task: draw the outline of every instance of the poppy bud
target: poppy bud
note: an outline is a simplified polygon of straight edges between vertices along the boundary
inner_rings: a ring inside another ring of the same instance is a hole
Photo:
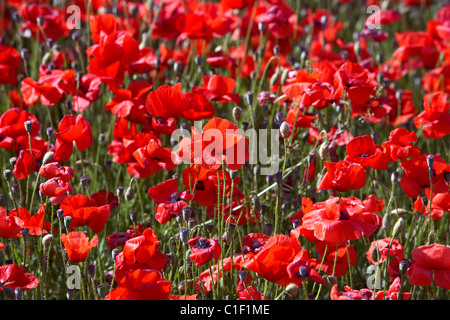
[[[135,211],[131,211],[129,214],[131,222],[134,224],[136,224],[138,219],[138,213]]]
[[[280,81],[282,86],[284,86],[285,85],[289,75],[289,69],[284,69],[281,76],[281,81]]]
[[[327,280],[331,286],[332,286],[338,283],[337,278],[333,276],[329,276],[328,275]]]
[[[247,280],[247,272],[244,270],[240,271],[238,273],[239,280],[240,279],[244,284]]]
[[[390,227],[391,221],[391,215],[387,214],[386,213],[383,217],[382,224],[382,228],[386,230],[387,229]]]
[[[64,225],[66,229],[69,229],[71,225],[72,221],[72,217],[71,216],[67,216],[65,217],[64,218]]]
[[[382,64],[384,60],[384,55],[381,53],[377,53],[379,54],[376,54],[375,58],[378,65]]]
[[[428,198],[425,196],[421,198],[421,201],[424,207],[425,206],[426,207],[428,203]]]
[[[174,61],[173,68],[174,70],[177,74],[181,72],[183,67],[183,66],[180,62],[176,61],[175,63]]]
[[[81,178],[80,176],[80,183],[84,186],[82,187],[89,188],[91,179],[90,178],[86,176],[82,176]]]
[[[92,279],[96,278],[95,277],[96,269],[94,264],[91,264],[87,265],[87,271],[89,275],[91,278]]]
[[[434,160],[434,155],[428,155],[426,160],[427,162],[427,164],[429,172],[431,172],[432,168],[433,168]]]
[[[394,226],[392,234],[392,237],[396,237],[399,233],[401,233],[404,227],[404,219],[402,217],[398,219],[398,220]]]
[[[192,212],[192,208],[188,206],[184,207],[183,206],[182,212],[182,216],[184,221],[188,221],[191,216]]]
[[[281,185],[282,184],[282,180],[283,180],[282,174],[281,172],[277,172],[275,175],[275,180],[278,185]]]
[[[75,296],[75,292],[74,289],[67,289],[66,294],[67,299],[69,300],[73,300]]]
[[[51,245],[50,244],[53,240],[53,236],[52,234],[49,234],[45,235],[42,239],[42,244],[45,246]]]
[[[399,209],[393,209],[391,212],[391,214],[398,215],[405,215],[409,213],[408,211],[402,208],[397,208]]]
[[[380,256],[381,255],[379,250],[377,245],[376,247],[372,252],[372,259],[374,262],[378,262],[378,260]]]
[[[21,55],[22,60],[27,61],[28,61],[29,57],[29,52],[27,48],[23,48],[20,52],[20,57]]]
[[[285,139],[287,139],[289,136],[290,127],[288,123],[284,121],[280,126],[280,132],[281,136]]]
[[[124,192],[124,187],[120,186],[118,186],[116,190],[117,197],[119,198],[123,196]]]
[[[28,239],[29,235],[29,229],[27,228],[23,228],[21,231],[22,238],[23,238],[25,242]]]
[[[239,170],[230,170],[230,176],[232,180],[236,179],[239,173]]]
[[[275,85],[278,81],[280,76],[280,69],[279,71],[278,67],[272,76],[270,80],[270,85],[271,87]]]
[[[43,160],[42,164],[44,165],[49,163],[52,162],[52,161],[54,157],[54,152],[48,151],[50,152],[46,152],[43,158]]]
[[[125,193],[125,197],[124,195],[126,201],[131,201],[134,197],[134,190],[130,187],[128,187]]]
[[[241,108],[237,106],[235,107],[234,107],[232,112],[233,116],[233,117],[237,123],[238,121],[239,123],[240,118],[241,120],[242,112],[242,108]]]
[[[247,104],[247,105],[252,106],[253,104],[254,95],[253,92],[249,91],[244,95],[245,100]]]
[[[15,291],[15,300],[22,300],[23,296],[23,289],[21,287],[17,287],[14,291]]]
[[[411,264],[411,262],[407,260],[401,260],[399,263],[399,269],[402,275],[405,275],[409,268]]]
[[[203,57],[201,55],[197,55],[194,59],[194,61],[197,66],[201,66],[203,63]]]
[[[116,259],[116,258],[119,253],[119,250],[116,248],[115,247],[112,251],[112,258],[115,263]]]
[[[104,284],[99,284],[97,287],[97,291],[100,298],[103,300],[107,293],[106,286]]]
[[[273,228],[274,228],[272,224],[266,224],[264,227],[264,233],[268,236],[270,236],[273,232]]]
[[[182,291],[186,290],[187,286],[188,288],[190,284],[189,279],[187,282],[184,280],[183,280],[179,282],[177,286],[178,290]]]
[[[54,129],[52,127],[48,127],[46,130],[47,137],[49,138],[53,135]]]
[[[185,227],[184,227],[180,229],[179,234],[181,242],[186,246],[189,239],[189,229]]]
[[[265,23],[263,22],[259,22],[258,25],[258,30],[261,32],[265,30]]]
[[[396,171],[392,173],[391,176],[391,182],[394,184],[398,183],[399,177],[399,173]]]
[[[70,100],[66,100],[65,103],[65,105],[69,112],[70,111],[71,111],[73,107],[72,101]]]
[[[242,129],[243,131],[247,131],[248,129],[249,123],[247,122],[242,122]]]
[[[64,210],[62,209],[58,209],[57,211],[56,209],[56,214],[58,219],[60,220],[63,219]]]
[[[187,222],[188,222],[188,228],[191,229],[195,226],[195,219],[193,218],[189,218]]]
[[[5,295],[8,300],[14,300],[16,299],[15,290],[10,287],[4,286],[3,289],[3,291]]]
[[[5,180],[9,182],[9,180],[10,182],[12,178],[12,174],[11,170],[7,169],[6,168],[3,172]]]
[[[280,52],[280,48],[279,45],[275,45],[273,49],[273,51],[274,55],[278,56]]]
[[[299,226],[301,221],[299,220],[301,219],[296,219],[292,221],[293,227],[294,229],[298,227]]]
[[[318,153],[321,159],[325,159],[325,158],[328,154],[328,147],[326,142],[323,142],[319,148],[319,149]]]
[[[290,284],[286,287],[286,291],[291,297],[295,297],[298,293],[299,290],[298,289],[297,285],[296,285],[292,283]]]

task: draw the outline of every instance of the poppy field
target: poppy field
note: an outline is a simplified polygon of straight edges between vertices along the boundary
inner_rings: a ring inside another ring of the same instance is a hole
[[[0,300],[450,300],[450,3],[434,0],[63,0],[0,1],[0,263]]]

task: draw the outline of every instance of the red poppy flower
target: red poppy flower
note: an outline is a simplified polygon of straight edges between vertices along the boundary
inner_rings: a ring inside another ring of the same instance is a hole
[[[0,291],[4,291],[2,287],[9,287],[13,289],[20,288],[25,291],[30,290],[36,288],[39,284],[39,279],[34,275],[30,273],[26,273],[23,268],[17,265],[13,264],[8,264],[0,266],[0,281],[3,285],[0,287]]]
[[[403,159],[415,157],[421,155],[421,149],[411,144],[411,142],[417,142],[417,137],[414,131],[409,132],[406,128],[398,128],[391,131],[389,137],[389,141],[383,142],[382,147],[386,149],[390,156],[393,161],[397,161],[399,159]]]
[[[404,251],[402,246],[400,242],[396,239],[391,242],[391,236],[383,239],[377,240],[372,242],[366,254],[367,259],[373,264],[377,265],[387,260],[387,256],[395,256],[400,262],[404,257]],[[378,246],[379,256],[378,261],[373,260],[374,255],[377,256],[377,253],[374,253],[374,251]]]
[[[79,150],[82,151],[93,145],[92,136],[92,131],[89,122],[85,119],[83,115],[79,114],[80,115],[65,115],[58,125],[58,132],[54,132],[57,142],[55,152],[54,160],[58,162],[65,161],[69,159],[73,151],[73,142],[75,142]]]
[[[379,199],[376,195],[369,195],[364,199],[363,203],[365,210],[365,211],[373,213],[378,212],[382,212],[385,204],[383,200]]]
[[[364,104],[370,101],[376,93],[377,87],[377,82],[371,78],[368,70],[360,65],[355,63],[345,62],[339,69],[335,75],[334,84],[335,91],[334,96],[336,98],[342,98],[345,90],[348,95],[348,99],[354,104]]]
[[[240,280],[238,284],[237,289],[238,296],[237,300],[268,300],[267,296],[265,297],[263,292],[257,290],[255,287],[251,286],[245,286],[245,284]]]
[[[318,272],[314,268],[315,262],[309,258],[309,254],[307,250],[301,250],[296,256],[292,262],[287,266],[287,272],[292,283],[298,286],[298,287],[302,286],[302,283],[305,278],[313,282],[316,282],[325,286],[326,286],[326,282]]]
[[[236,84],[234,79],[228,77],[217,75],[213,75],[211,76],[203,76],[203,87],[194,87],[193,92],[199,93],[206,97],[208,100],[212,100],[216,101],[220,103],[229,102],[233,102],[239,105],[240,99],[240,95],[231,92],[235,89]]]
[[[189,205],[183,200],[193,200],[193,198],[188,191],[177,192],[178,188],[178,182],[173,179],[169,179],[154,186],[148,189],[148,193],[151,199],[160,204],[155,207],[155,218],[159,223],[164,224],[181,214],[183,208]]]
[[[363,289],[357,290],[353,289],[348,286],[344,286],[344,292],[340,292],[336,283],[332,288],[330,294],[330,299],[333,300],[390,300],[398,300],[397,296],[401,289],[401,282],[400,277],[397,277],[390,286],[387,291],[377,291],[376,294],[373,290],[367,289]],[[403,299],[406,300],[411,296],[411,293],[405,292],[403,294]],[[375,299],[373,296],[375,295]]]
[[[133,231],[132,230],[128,230],[125,232],[117,232],[106,236],[107,243],[105,244],[109,247],[114,248],[121,246],[123,246],[127,240],[131,239],[133,235]]]
[[[437,92],[433,93],[427,94],[424,97],[424,108],[425,110],[414,118],[414,123],[417,129],[422,126],[423,134],[428,139],[437,139],[450,134],[450,112],[449,114],[450,105],[447,95],[441,92]]]
[[[2,70],[2,73],[0,77],[0,84],[9,84],[12,86],[17,86],[17,75],[16,73],[21,63],[21,58],[19,52],[13,47],[5,44],[1,44],[0,47],[0,70]]]
[[[133,62],[139,59],[139,53],[140,51],[138,42],[128,32],[122,31],[117,31],[110,33],[106,33],[100,30],[100,36],[99,43],[89,47],[86,51],[89,61],[89,65],[86,69],[91,73],[100,76],[115,78],[120,81],[123,81],[125,73]]]
[[[303,216],[301,225],[295,229],[297,229],[296,233],[306,237],[308,240],[313,241],[338,242],[342,243],[351,240],[356,240],[363,236],[367,236],[378,230],[378,225],[374,224],[371,219],[372,213],[366,212],[364,206],[360,200],[355,197],[340,198],[336,197],[332,197],[324,202],[324,207],[309,212]]]
[[[103,190],[98,191],[98,192],[91,194],[91,198],[96,202],[97,206],[109,205],[112,209],[118,206],[119,205],[118,201],[118,197],[114,195],[115,194],[111,191]]]
[[[13,174],[18,180],[27,178],[32,171],[37,171],[37,165],[36,160],[41,157],[41,151],[32,149],[32,151],[25,149],[20,151],[19,155],[13,169]]]
[[[110,34],[118,30],[118,25],[116,21],[116,17],[112,14],[99,14],[97,15],[90,15],[89,19],[91,35],[95,44],[99,43],[100,39],[100,34],[102,30],[105,34]]]
[[[57,162],[52,162],[41,166],[39,170],[40,175],[48,179],[55,178],[55,177],[59,178],[63,181],[68,183],[70,179],[74,177],[74,172],[72,168],[67,166],[62,166]]]
[[[410,160],[403,160],[400,164],[405,174],[400,180],[400,184],[404,192],[410,197],[415,198],[420,194],[424,187],[426,191],[430,186],[430,180],[427,161],[427,154],[423,154]],[[445,172],[450,172],[450,165],[439,156],[435,155],[434,159],[432,179],[433,187],[433,192],[434,194],[448,191],[448,186],[444,179]]]
[[[22,135],[27,136],[28,134],[25,128],[24,121],[31,121],[32,125],[30,133],[31,136],[36,136],[40,129],[40,125],[38,120],[36,116],[27,111],[23,109],[17,108],[13,108],[4,112],[0,117],[0,136],[6,137],[10,137],[14,139]]]
[[[259,252],[270,238],[268,235],[260,233],[252,233],[245,235],[242,239],[242,253],[244,254],[251,253],[255,254]]]
[[[172,150],[169,148],[162,148],[160,140],[150,139],[147,145],[143,147],[136,149],[132,154],[136,162],[130,163],[127,169],[128,173],[137,178],[145,178],[157,173],[158,172],[163,169],[167,171],[171,171],[176,167],[172,159]]]
[[[78,231],[74,231],[76,232],[71,232],[67,235],[64,233],[61,234],[61,240],[65,247],[69,260],[73,263],[84,262],[86,259],[89,252],[93,247],[97,246],[98,241],[98,237],[95,235],[89,242],[89,238],[84,232]]]
[[[230,9],[243,9],[251,5],[256,1],[254,0],[221,0],[221,6],[222,6],[224,11],[226,11]]]
[[[159,86],[156,90],[149,93],[147,97],[146,104],[147,109],[151,116],[156,117],[183,117],[183,112],[190,108],[187,100],[182,92],[181,83],[177,83],[177,84],[173,86],[167,85],[163,85]]]
[[[104,109],[111,112],[118,117],[123,118],[127,118],[127,120],[143,125],[147,124],[149,116],[146,112],[145,104],[148,92],[151,90],[152,86],[150,83],[143,81],[133,81],[128,87],[127,89],[118,88],[113,90],[115,97],[110,102],[105,105]]]
[[[165,281],[161,272],[153,269],[138,269],[127,273],[113,290],[103,299],[106,300],[166,300],[169,298],[171,290],[171,281]]]
[[[350,190],[357,190],[363,188],[366,182],[365,168],[361,165],[357,163],[346,160],[335,162],[331,162],[325,161],[323,162],[327,170],[321,181],[317,190],[322,190],[331,189],[336,190],[340,192],[344,192]]]
[[[124,257],[125,261],[132,263],[145,264],[149,262],[153,257],[157,249],[161,245],[155,233],[152,228],[148,228],[144,230],[143,235],[132,238],[126,242],[123,249]]]
[[[58,177],[50,179],[43,183],[41,183],[39,189],[43,195],[50,197],[50,201],[55,205],[60,204],[65,198],[67,193],[70,192],[74,193],[75,192],[72,186],[67,182]]]
[[[233,123],[225,119],[214,117],[203,127],[203,133],[198,133],[196,129],[192,127],[192,137],[186,137],[181,140],[175,153],[178,158],[176,162],[187,161],[197,164],[201,164],[202,167],[209,170],[214,169],[218,169],[224,161],[230,170],[237,170],[249,159],[248,143],[248,139],[244,137],[238,127]]]
[[[258,253],[244,262],[243,267],[249,270],[257,273],[266,279],[279,285],[286,286],[291,282],[289,276],[287,269],[288,265],[293,261],[297,254],[302,250],[298,240],[289,236],[283,235],[275,235],[270,238]]]
[[[407,272],[409,276],[409,281],[411,285],[428,286],[432,284],[434,279],[434,283],[438,286],[445,289],[450,290],[450,247],[441,244],[433,243],[435,244],[420,246],[412,251],[413,257],[413,263],[409,268]]]
[[[31,216],[30,212],[26,208],[18,207],[19,214],[16,209],[11,210],[7,215],[11,217],[16,217],[23,221],[23,225],[22,228],[27,228],[29,231],[29,235],[38,236],[42,234],[48,234],[53,228],[53,232],[57,232],[56,228],[52,227],[49,221],[45,219],[45,211],[46,205],[44,202],[39,208],[38,212]],[[21,237],[21,233],[17,236]]]
[[[191,250],[190,259],[197,268],[207,263],[213,259],[218,260],[220,257],[222,250],[220,246],[219,242],[214,239],[206,239],[203,237],[199,236],[189,240],[187,244],[192,247]]]
[[[381,170],[385,170],[389,161],[389,156],[384,153],[379,146],[376,146],[372,138],[368,135],[364,135],[352,139],[346,147],[347,157],[344,159],[353,162],[358,163],[365,167],[371,167],[375,169]]]
[[[0,208],[0,237],[7,238],[11,239],[20,236],[21,231],[24,226],[24,222],[18,217],[13,216],[9,216],[5,208],[1,207]]]
[[[42,42],[46,41],[49,38],[55,40],[68,35],[69,31],[64,15],[55,8],[55,7],[44,4],[30,4],[24,3],[20,9],[20,15],[24,20],[20,27],[20,32],[23,34],[29,32],[32,37]],[[38,18],[43,20],[42,26],[38,26]],[[44,37],[41,27],[45,34]]]
[[[431,215],[432,219],[436,220],[440,220],[445,212],[450,212],[450,191],[446,191],[448,192],[438,193],[433,195],[431,206]],[[425,207],[421,197],[419,196],[414,203],[414,210],[420,212],[427,216],[429,215],[429,203]],[[427,202],[430,196],[429,191],[426,192],[427,198]]]
[[[109,217],[111,209],[109,205],[97,206],[96,201],[82,194],[75,195],[67,195],[59,207],[64,211],[63,216],[72,216],[71,230],[75,230],[76,227],[81,226],[88,226],[95,233],[99,234],[102,230]]]

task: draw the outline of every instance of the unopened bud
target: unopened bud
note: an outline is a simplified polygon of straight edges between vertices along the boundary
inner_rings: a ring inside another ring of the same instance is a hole
[[[119,250],[116,248],[112,250],[112,258],[115,263],[116,259],[116,258],[119,253]]]
[[[189,229],[185,227],[184,227],[180,229],[179,234],[181,242],[186,246],[189,238]]]
[[[131,201],[134,197],[134,190],[130,187],[129,186],[126,190],[125,195],[125,197],[124,195],[126,201]]]
[[[5,180],[9,182],[9,180],[10,182],[12,178],[12,174],[11,170],[7,169],[6,168],[3,172]]]
[[[92,279],[96,278],[95,277],[96,271],[95,265],[94,264],[90,264],[88,265],[87,266],[87,271],[89,275],[91,278]]]
[[[97,291],[100,298],[103,299],[104,299],[107,294],[106,286],[103,284],[99,284],[97,287]]]
[[[247,272],[244,270],[240,271],[238,273],[239,280],[240,279],[244,284],[247,280]]]
[[[288,123],[284,121],[280,126],[280,132],[281,136],[285,139],[289,137],[290,129],[290,127]]]
[[[290,284],[286,287],[286,291],[291,297],[295,297],[298,293],[299,289],[295,284],[292,283]]]
[[[67,216],[65,217],[64,218],[64,225],[66,229],[69,229],[71,225],[72,221],[72,217],[71,216]]]
[[[129,214],[131,222],[134,224],[136,224],[138,219],[138,213],[135,211],[131,211]]]
[[[391,215],[387,214],[386,213],[383,217],[382,224],[382,228],[386,230],[387,229],[390,227],[391,223]]]
[[[122,197],[124,193],[124,187],[120,186],[118,186],[116,190],[116,194],[118,198]]]
[[[407,260],[401,260],[399,263],[399,269],[402,275],[405,275],[409,268],[411,264],[411,262]]]
[[[23,296],[23,289],[21,287],[17,287],[15,290],[15,300],[22,300]]]
[[[434,155],[428,155],[426,161],[427,159],[427,164],[429,171],[431,171],[433,167],[434,161]]]
[[[52,234],[49,234],[45,235],[42,239],[42,244],[45,246],[51,245],[50,244],[53,240],[53,236]]]
[[[15,300],[16,298],[15,291],[11,287],[5,286],[3,287],[3,291],[5,295],[8,300]]]
[[[241,108],[237,106],[233,108],[233,116],[236,122],[239,122],[240,118],[241,120],[242,112],[242,108]]]
[[[182,216],[184,221],[188,221],[192,214],[192,208],[189,206],[187,206],[182,209]]]
[[[56,209],[56,214],[58,219],[60,220],[63,219],[64,210],[62,209],[58,209],[57,211]]]
[[[54,157],[54,152],[48,151],[50,152],[46,152],[43,158],[43,160],[42,164],[44,165],[49,163],[52,162],[52,161]]]
[[[402,217],[398,219],[398,220],[394,226],[393,230],[392,237],[396,237],[399,233],[401,233],[404,227],[404,219]]]
[[[23,238],[25,242],[29,237],[29,229],[27,228],[23,228],[21,231],[22,238]]]
[[[68,289],[66,292],[66,296],[68,300],[73,300],[75,296],[75,292],[74,289]]]

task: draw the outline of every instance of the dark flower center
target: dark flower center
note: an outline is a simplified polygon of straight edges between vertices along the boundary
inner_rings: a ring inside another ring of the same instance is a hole
[[[339,220],[349,220],[350,216],[348,213],[341,210],[340,211],[340,216]]]
[[[299,266],[299,270],[298,274],[299,278],[302,278],[308,275],[307,267],[305,266],[301,266],[300,268]]]
[[[171,197],[171,203],[175,203],[181,200],[181,199],[176,192],[172,194]]]
[[[205,249],[212,246],[211,245],[205,238],[201,238],[197,241],[196,246],[196,247],[201,249]]]

